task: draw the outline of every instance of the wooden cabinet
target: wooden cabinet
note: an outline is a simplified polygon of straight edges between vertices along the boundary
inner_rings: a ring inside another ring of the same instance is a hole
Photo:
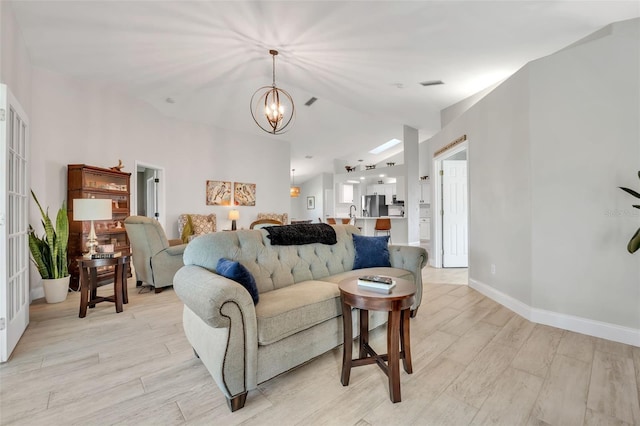
[[[80,164],[70,164],[68,168],[68,179],[67,186],[68,192],[67,203],[69,222],[69,239],[68,248],[69,270],[71,277],[70,287],[77,289],[79,282],[79,274],[77,259],[83,255],[88,250],[86,245],[91,225],[91,221],[74,221],[73,216],[73,200],[77,198],[89,198],[110,199],[112,204],[112,218],[109,220],[93,221],[99,245],[108,247],[112,244],[114,252],[120,252],[124,255],[130,253],[130,246],[124,225],[124,219],[129,216],[131,204],[130,191],[130,173],[123,172]],[[98,278],[99,282],[106,282],[112,279],[114,273],[109,269],[104,269]]]

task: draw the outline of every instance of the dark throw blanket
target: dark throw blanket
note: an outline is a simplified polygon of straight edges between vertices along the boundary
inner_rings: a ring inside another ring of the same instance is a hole
[[[317,224],[297,224],[281,226],[270,226],[262,228],[268,232],[267,238],[271,239],[271,245],[301,245],[315,243],[320,243],[330,245],[337,244],[337,239],[335,231],[330,225],[319,223]]]

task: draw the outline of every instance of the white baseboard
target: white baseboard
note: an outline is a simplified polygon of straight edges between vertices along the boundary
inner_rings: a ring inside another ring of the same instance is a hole
[[[609,340],[640,347],[640,330],[623,326],[556,312],[535,308],[528,305],[479,281],[473,279],[469,279],[469,286],[474,289],[511,310],[530,321]]]

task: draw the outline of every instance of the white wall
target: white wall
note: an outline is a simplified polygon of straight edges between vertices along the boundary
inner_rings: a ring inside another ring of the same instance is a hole
[[[66,196],[66,164],[81,163],[105,167],[115,166],[120,158],[125,166],[124,170],[135,174],[134,165],[135,160],[165,168],[166,189],[166,232],[169,237],[178,237],[177,218],[180,213],[217,213],[218,229],[230,228],[230,221],[226,218],[230,207],[207,206],[205,200],[205,180],[223,180],[257,183],[255,207],[238,207],[240,211],[239,228],[247,228],[259,212],[289,212],[289,173],[290,153],[289,144],[273,138],[264,138],[230,133],[224,130],[165,117],[147,104],[95,83],[83,81],[34,67],[33,74],[31,184],[43,204],[57,207]],[[39,285],[35,273],[31,290]],[[32,210],[30,222],[36,221],[37,215]]]
[[[12,8],[9,2],[5,1],[0,1],[0,82],[7,85],[22,107],[27,115],[30,116],[31,108],[31,77],[32,69],[28,52],[14,16]]]
[[[556,325],[622,341],[640,343],[640,256],[626,253],[626,244],[638,225],[638,214],[630,207],[633,200],[616,186],[638,186],[637,173],[640,168],[640,134],[638,120],[640,115],[639,20],[617,24],[607,37],[593,39],[527,65],[449,124],[430,141],[430,154],[463,134],[467,134],[469,142],[470,209],[470,281],[490,294],[532,313],[531,317]],[[612,211],[630,212],[626,215],[610,215]],[[496,274],[489,273],[491,263],[496,264]]]

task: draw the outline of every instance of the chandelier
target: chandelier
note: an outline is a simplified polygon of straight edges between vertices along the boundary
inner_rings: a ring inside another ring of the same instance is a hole
[[[295,186],[295,169],[292,169],[292,184],[290,188],[290,196],[293,198],[297,198],[300,194],[300,188],[299,186]]]
[[[294,116],[294,104],[291,95],[284,90],[276,87],[275,70],[275,58],[278,53],[277,49],[268,51],[272,55],[273,65],[273,81],[271,86],[265,86],[258,89],[253,95],[251,99],[251,111],[252,117],[257,125],[263,130],[272,134],[279,134],[284,133],[287,126],[291,123]]]

